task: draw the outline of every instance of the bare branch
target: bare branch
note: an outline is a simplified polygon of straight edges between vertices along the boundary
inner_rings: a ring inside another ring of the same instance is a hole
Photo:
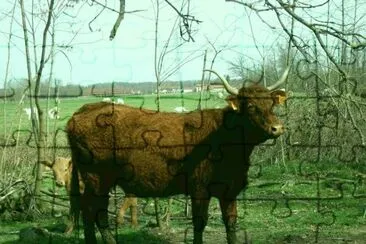
[[[315,23],[309,23],[304,19],[295,13],[292,9],[288,7],[289,5],[285,3],[281,0],[277,0],[277,1],[289,15],[305,26],[312,31],[313,31],[313,33],[317,35],[324,34],[328,34],[333,36],[340,40],[352,48],[357,48],[366,47],[366,37],[361,35],[358,33],[345,33],[338,30],[328,25],[319,24]],[[362,39],[364,40],[359,42],[361,43],[352,43],[343,37],[343,36],[347,36],[358,37]],[[320,27],[324,27],[325,28],[320,28]],[[333,31],[328,31],[331,30]]]
[[[200,84],[201,84],[199,100],[198,102],[197,109],[200,110],[202,109],[201,103],[202,101],[203,92],[204,88],[205,72],[204,70],[206,69],[207,52],[207,48],[204,53],[203,65],[202,72],[201,80]]]
[[[88,23],[89,29],[92,33],[93,31],[93,30],[91,26],[91,25],[102,13],[106,8],[106,6],[104,5],[102,5],[103,7],[95,17],[94,15],[94,18]]]
[[[309,47],[307,43],[304,42],[300,37],[297,39],[297,36],[295,35],[289,30],[288,29],[281,19],[279,11],[276,9],[274,9],[275,13],[280,24],[285,33],[288,35],[291,42],[297,49],[298,50],[302,53],[304,57],[308,58],[308,53],[306,52],[306,48]],[[297,40],[302,41],[302,44],[297,41]]]
[[[361,145],[364,146],[366,145],[366,142],[365,137],[362,131],[359,126],[358,126],[355,118],[351,110],[351,107],[349,102],[345,101],[346,109],[347,110],[346,112],[350,117],[350,118],[352,125],[359,135],[361,139]]]
[[[260,12],[273,10],[270,8],[258,8],[255,6],[257,2],[258,3],[262,2],[262,0],[257,1],[254,3],[247,3],[242,1],[234,0],[224,0],[227,2],[231,2],[236,3],[255,11],[256,12]]]
[[[180,27],[180,34],[183,40],[187,41],[187,42],[191,41],[195,42],[194,41],[192,34],[192,24],[194,23],[198,24],[203,22],[197,19],[193,16],[189,14],[189,7],[188,5],[187,14],[182,14],[169,0],[165,0],[166,3],[173,8],[176,13],[181,17],[182,21],[183,24]],[[188,38],[187,38],[183,36],[188,35]]]
[[[15,9],[17,2],[18,1],[14,1],[13,7],[11,13],[11,19],[9,29],[8,39],[7,48],[7,53],[6,64],[4,82],[4,100],[3,108],[4,134],[4,138],[6,137],[7,133],[7,122],[6,103],[6,97],[8,96],[7,92],[8,78],[10,65],[11,49],[10,45],[12,37]],[[2,159],[1,162],[3,162],[4,154],[5,154],[5,150],[4,150],[2,155]]]
[[[329,3],[329,0],[327,0],[323,2],[318,4],[314,5],[308,3],[304,3],[299,1],[297,1],[293,4],[290,4],[286,3],[286,6],[290,8],[305,9],[311,9],[323,6]]]
[[[125,0],[120,0],[120,8],[119,12],[118,17],[111,31],[110,36],[110,40],[113,40],[115,36],[119,26],[121,22],[124,18],[125,8]]]
[[[303,18],[296,14],[293,10],[288,7],[289,5],[285,3],[280,0],[276,0],[283,8],[287,13],[299,22],[303,24],[305,26],[312,31],[321,47],[326,54],[330,61],[332,62],[343,77],[346,77],[346,74],[338,64],[327,48],[321,37],[322,31],[320,31],[316,28],[314,24],[307,23]],[[268,5],[274,7],[272,4],[267,1],[266,1]]]
[[[107,6],[106,4],[100,3],[100,2],[96,0],[92,0],[92,2],[97,4],[98,5],[103,7],[104,8],[116,13],[120,14],[121,12],[122,11],[118,11],[112,8]],[[123,11],[123,14],[137,13],[138,12],[147,11],[145,10],[133,10],[131,11]],[[123,1],[125,0],[121,0]]]
[[[101,10],[89,23],[89,28],[92,32],[93,30],[91,26],[91,23],[95,21],[102,13],[105,9],[109,10],[113,12],[118,13],[118,16],[110,35],[110,40],[113,40],[117,31],[118,28],[121,22],[124,18],[124,14],[140,12],[146,10],[141,10],[125,11],[125,0],[120,0],[120,7],[119,11],[116,10],[108,6],[107,5],[106,3],[104,4],[96,0],[92,0],[92,3],[95,3],[103,8]]]

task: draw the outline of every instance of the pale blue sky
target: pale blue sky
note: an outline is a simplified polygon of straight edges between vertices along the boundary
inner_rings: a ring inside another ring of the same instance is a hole
[[[116,14],[106,9],[91,25],[94,32],[89,31],[88,23],[100,12],[101,7],[78,4],[75,8],[65,10],[70,15],[75,15],[76,19],[63,15],[57,21],[56,43],[61,44],[71,44],[73,48],[60,50],[56,56],[54,76],[66,83],[81,84],[90,84],[98,82],[123,81],[133,82],[140,81],[154,81],[154,16],[153,5],[156,1],[142,0],[140,1],[126,1],[126,11],[141,9],[145,11],[132,14],[126,14],[113,41],[109,41],[109,34],[116,18]],[[194,36],[195,42],[186,43],[179,49],[172,52],[166,59],[165,67],[174,66],[187,57],[196,57],[171,76],[171,80],[184,79],[200,79],[203,62],[204,49],[208,49],[208,62],[212,59],[213,51],[207,40],[212,42],[218,50],[224,48],[217,58],[214,69],[223,74],[230,74],[228,62],[243,54],[253,59],[248,61],[260,64],[262,58],[254,46],[254,40],[265,55],[271,55],[279,43],[284,44],[287,38],[281,29],[272,29],[259,20],[255,13],[249,11],[239,5],[219,0],[202,0],[198,1],[191,1],[191,14],[204,23],[193,26],[196,31]],[[17,22],[14,23],[10,66],[8,79],[26,77],[26,65],[24,57],[24,50],[23,33],[19,24],[21,20],[19,10],[15,13]],[[8,32],[9,32],[9,20],[3,14],[11,9],[11,3],[7,0],[1,13],[0,18],[1,31],[0,36],[0,73],[4,74],[6,65]],[[160,50],[166,39],[177,16],[173,10],[162,1],[161,18],[159,25],[159,44]],[[279,27],[278,22],[273,13],[267,12],[261,14],[272,26]],[[182,41],[178,37],[177,29],[171,42],[172,47]],[[41,39],[43,24],[40,22],[38,29],[38,45]],[[118,9],[119,0],[107,1],[115,4],[114,8]],[[49,66],[46,66],[45,75],[49,74]],[[255,41],[252,34],[252,30],[255,34]],[[75,31],[79,33],[73,38]],[[174,3],[182,1],[171,1]]]

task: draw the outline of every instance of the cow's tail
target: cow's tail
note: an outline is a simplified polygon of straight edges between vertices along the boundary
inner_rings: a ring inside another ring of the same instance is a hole
[[[73,224],[73,226],[77,229],[79,229],[79,219],[81,207],[80,196],[80,188],[78,174],[78,170],[75,164],[76,163],[72,163],[71,179],[70,194],[70,216],[72,220]]]

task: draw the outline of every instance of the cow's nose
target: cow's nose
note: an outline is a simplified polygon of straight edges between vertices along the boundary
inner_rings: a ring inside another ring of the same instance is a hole
[[[284,132],[284,126],[281,124],[276,124],[278,125],[273,125],[271,128],[271,132],[273,136],[277,137],[283,134]]]
[[[56,185],[60,187],[61,187],[65,186],[65,182],[61,181],[56,181]]]

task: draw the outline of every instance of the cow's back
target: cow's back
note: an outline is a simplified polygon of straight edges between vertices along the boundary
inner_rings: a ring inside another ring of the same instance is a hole
[[[128,194],[131,188],[138,195],[154,194],[159,195],[169,195],[173,193],[179,193],[184,190],[187,179],[194,173],[190,170],[191,175],[186,175],[186,169],[183,176],[177,177],[181,172],[187,152],[193,148],[194,135],[202,126],[202,117],[200,113],[192,113],[189,117],[174,113],[158,113],[151,111],[133,108],[123,105],[98,103],[83,106],[68,122],[67,131],[74,161],[78,166],[85,178],[92,177],[90,172],[96,172],[111,181],[118,180]],[[185,133],[186,129],[190,131]]]
[[[96,176],[91,172],[96,172],[101,177],[105,178],[105,184],[109,185],[118,182],[127,193],[133,193],[139,196],[165,196],[182,193],[186,193],[199,184],[207,185],[211,182],[223,184],[237,184],[245,181],[245,160],[241,145],[233,145],[224,138],[237,133],[233,130],[227,131],[222,125],[222,115],[219,110],[207,110],[203,112],[198,111],[186,114],[168,113],[162,113],[134,108],[123,105],[99,103],[84,106],[70,118],[67,129],[74,160],[87,180],[97,181]],[[233,176],[237,178],[233,181]]]

